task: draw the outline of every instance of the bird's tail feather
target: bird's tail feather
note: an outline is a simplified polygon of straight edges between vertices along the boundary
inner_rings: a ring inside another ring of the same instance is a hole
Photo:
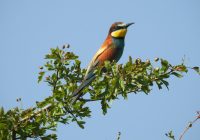
[[[73,104],[82,96],[83,96],[83,93],[81,91],[92,82],[95,78],[96,77],[94,73],[95,68],[99,63],[99,62],[97,59],[88,69],[85,76],[83,81],[80,86],[79,86],[77,90],[76,89],[72,95],[74,98],[72,101],[72,105]]]
[[[95,77],[95,75],[94,75],[88,79],[83,81],[82,83],[78,88],[78,89],[73,92],[72,97],[73,95],[72,104],[74,104],[82,95],[83,97],[83,93],[81,91],[93,81]]]

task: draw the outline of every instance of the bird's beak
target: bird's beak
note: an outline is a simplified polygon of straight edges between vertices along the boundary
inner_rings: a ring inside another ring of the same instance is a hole
[[[126,24],[126,28],[127,28],[131,25],[136,23],[133,22],[132,23],[128,23]]]

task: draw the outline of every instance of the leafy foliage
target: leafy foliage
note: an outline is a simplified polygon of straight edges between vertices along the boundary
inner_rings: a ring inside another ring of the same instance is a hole
[[[166,134],[165,134],[169,139],[170,140],[175,140],[175,135],[174,137],[173,131],[170,131]]]
[[[92,116],[90,109],[87,105],[87,102],[94,101],[100,102],[103,114],[107,113],[108,108],[110,108],[110,101],[115,100],[120,96],[127,100],[129,93],[142,93],[149,94],[153,85],[157,85],[160,90],[164,87],[169,88],[169,84],[167,80],[171,76],[181,78],[183,73],[187,72],[188,68],[183,64],[173,66],[166,60],[157,58],[152,62],[149,60],[143,61],[139,59],[133,60],[130,56],[128,62],[123,65],[119,65],[114,62],[105,62],[104,67],[100,67],[95,71],[96,75],[96,79],[87,87],[83,90],[83,94],[89,94],[90,99],[80,98],[76,103],[72,104],[71,102],[73,98],[72,94],[78,87],[80,85],[86,71],[86,69],[81,69],[81,62],[78,58],[78,56],[73,53],[68,51],[69,46],[63,46],[62,50],[58,48],[52,48],[49,54],[45,55],[46,63],[40,69],[38,78],[38,82],[44,81],[51,87],[52,95],[41,102],[36,102],[36,107],[27,109],[25,110],[16,108],[6,111],[2,108],[0,110],[0,139],[11,139],[12,136],[16,139],[34,138],[49,139],[57,139],[56,133],[55,135],[53,131],[55,131],[58,123],[67,124],[71,122],[76,122],[80,128],[84,128],[85,123],[84,118]],[[199,67],[193,67],[193,69],[199,73]],[[158,67],[154,67],[153,63],[157,63]]]

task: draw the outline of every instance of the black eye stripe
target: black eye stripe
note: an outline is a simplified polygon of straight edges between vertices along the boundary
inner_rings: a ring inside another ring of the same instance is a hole
[[[126,27],[120,26],[116,26],[114,30],[115,30],[115,31],[120,29],[124,29]]]

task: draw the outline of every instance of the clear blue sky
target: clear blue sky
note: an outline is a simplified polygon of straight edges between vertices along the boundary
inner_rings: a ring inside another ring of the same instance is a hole
[[[135,22],[136,24],[130,27],[126,38],[126,46],[122,57],[119,63],[125,63],[128,59],[129,55],[135,58],[149,59],[153,60],[156,57],[161,57],[167,59],[173,64],[181,63],[181,59],[186,55],[186,64],[190,66],[200,66],[200,0],[123,0],[119,1],[115,0],[101,0],[97,1],[91,0],[80,1],[76,0],[60,0],[56,1],[50,0],[16,0],[18,1],[0,0],[0,58],[1,62],[0,77],[0,96],[0,105],[8,109],[21,105],[15,101],[17,98],[22,97],[23,107],[27,108],[34,105],[36,101],[41,101],[46,97],[50,95],[50,89],[45,83],[39,84],[37,82],[38,67],[44,64],[44,55],[48,53],[50,48],[69,43],[72,51],[79,55],[82,62],[82,67],[86,67],[92,57],[106,37],[109,28],[112,23],[116,21]],[[59,140],[71,139],[78,140],[115,140],[118,131],[122,132],[121,140],[167,140],[164,134],[170,130],[174,130],[176,136],[180,135],[187,123],[195,117],[195,112],[200,109],[200,77],[195,72],[191,71],[182,79],[172,78],[169,80],[170,84],[170,90],[165,89],[159,91],[155,86],[149,96],[142,93],[137,95],[131,94],[126,102],[122,99],[114,102],[109,110],[107,115],[103,116],[101,112],[99,103],[90,103],[93,112],[91,118],[86,119],[87,123],[84,130],[80,129],[76,124],[64,125],[59,125],[57,132]],[[198,122],[186,135],[184,140],[189,140],[200,139],[200,122]]]

